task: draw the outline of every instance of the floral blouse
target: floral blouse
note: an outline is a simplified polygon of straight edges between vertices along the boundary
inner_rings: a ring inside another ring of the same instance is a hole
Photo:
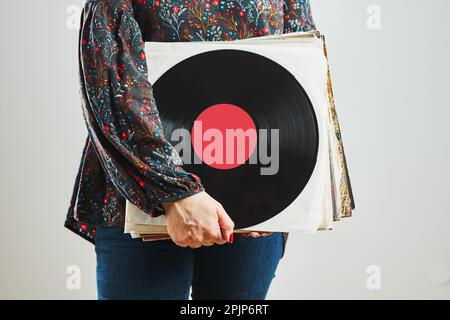
[[[126,199],[154,217],[165,213],[161,203],[184,198],[204,190],[201,179],[197,176],[184,170],[180,157],[164,136],[161,122],[148,75],[144,46],[145,41],[229,41],[237,39],[300,31],[309,31],[315,29],[311,13],[309,0],[87,0],[82,13],[79,46],[79,60],[82,106],[82,110],[88,133],[85,143],[66,219],[65,226],[90,242],[95,243],[95,226],[123,227]]]

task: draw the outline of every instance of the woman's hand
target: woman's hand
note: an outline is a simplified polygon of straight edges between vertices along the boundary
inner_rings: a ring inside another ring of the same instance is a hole
[[[198,248],[202,246],[209,246],[215,244],[222,244],[233,241],[233,235],[234,223],[224,209],[221,204],[204,191],[192,196],[173,202],[162,203],[165,210],[166,220],[168,232],[173,242],[179,246],[184,247]]]
[[[248,233],[244,233],[240,234],[244,237],[249,238],[251,238],[266,237],[271,235],[274,233],[270,232],[249,232]]]

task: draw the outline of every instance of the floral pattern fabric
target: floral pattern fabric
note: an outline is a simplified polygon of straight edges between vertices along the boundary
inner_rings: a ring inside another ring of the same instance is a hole
[[[79,58],[82,110],[88,133],[85,143],[65,223],[66,227],[91,242],[95,243],[95,226],[123,227],[126,198],[149,215],[157,216],[165,213],[161,203],[181,199],[205,190],[200,177],[185,171],[180,157],[164,136],[157,106],[148,76],[144,47],[145,41],[230,41],[238,39],[299,31],[315,30],[309,0],[87,0],[82,13],[79,46]]]

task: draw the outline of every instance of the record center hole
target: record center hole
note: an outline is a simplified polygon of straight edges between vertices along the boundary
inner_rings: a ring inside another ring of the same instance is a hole
[[[256,125],[248,113],[240,107],[232,104],[216,104],[205,109],[195,120],[191,133],[193,149],[196,154],[205,164],[216,169],[225,170],[232,169],[240,166],[246,162],[255,150],[258,141]]]

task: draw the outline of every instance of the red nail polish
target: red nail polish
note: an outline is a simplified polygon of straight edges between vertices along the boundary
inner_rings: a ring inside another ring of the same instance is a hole
[[[234,233],[231,233],[229,237],[228,243],[229,241],[229,243],[233,243],[234,239]]]

